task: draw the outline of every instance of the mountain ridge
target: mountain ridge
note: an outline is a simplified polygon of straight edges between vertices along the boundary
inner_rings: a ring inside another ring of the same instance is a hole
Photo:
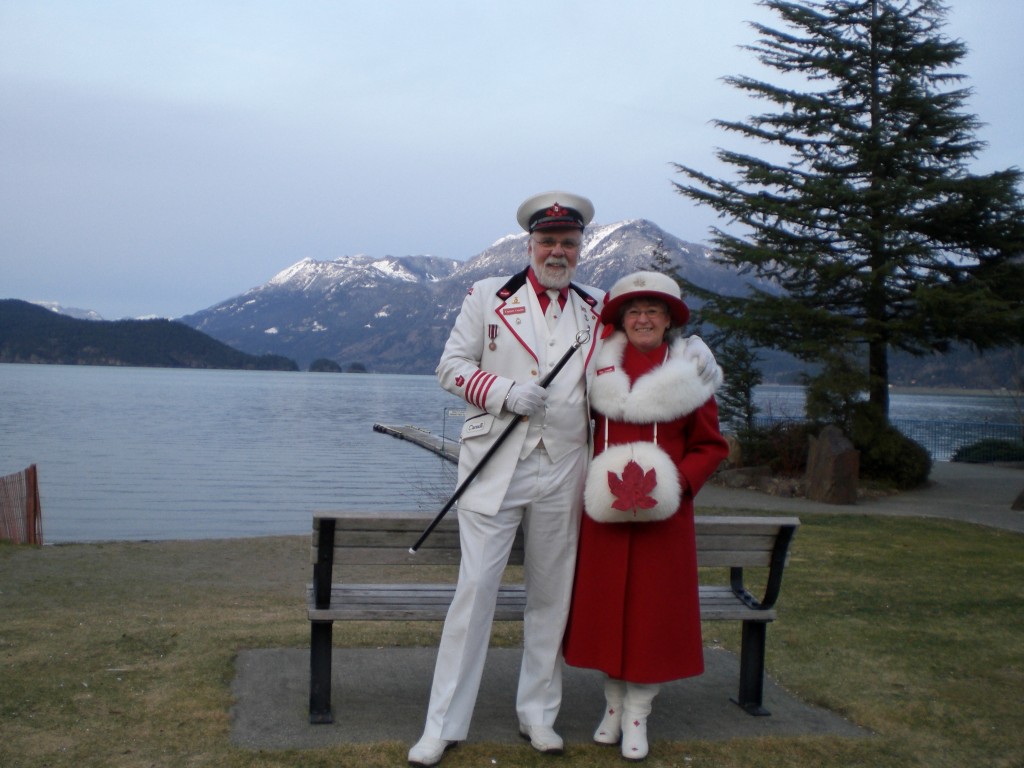
[[[526,232],[502,237],[478,255],[464,262],[432,256],[390,257],[348,256],[328,261],[304,259],[279,272],[266,283],[202,311],[181,318],[182,322],[251,354],[287,354],[304,366],[314,359],[330,359],[342,365],[361,364],[378,373],[433,373],[467,288],[480,278],[517,273],[528,265]],[[708,248],[683,241],[646,220],[638,219],[589,227],[585,233],[575,283],[606,287],[629,272],[652,268],[657,250],[667,253],[673,263],[698,284],[713,276],[715,283],[737,290],[742,282],[710,259]]]
[[[282,356],[246,354],[180,322],[162,319],[108,321],[76,318],[58,313],[36,304],[15,299],[2,299],[0,303],[0,363],[17,363],[265,370],[297,370],[296,363]]]

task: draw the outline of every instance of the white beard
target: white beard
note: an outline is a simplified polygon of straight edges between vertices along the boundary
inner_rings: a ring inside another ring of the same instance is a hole
[[[568,287],[574,275],[575,270],[569,265],[567,260],[550,259],[542,265],[534,264],[534,271],[540,284],[546,288],[555,289],[562,289]],[[555,262],[558,266],[564,266],[566,269],[551,269],[551,262]]]

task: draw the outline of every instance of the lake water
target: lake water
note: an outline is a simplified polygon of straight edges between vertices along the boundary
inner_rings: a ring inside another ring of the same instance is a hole
[[[17,472],[31,464],[38,465],[44,538],[49,543],[118,540],[181,539],[306,534],[313,510],[339,508],[434,513],[442,506],[454,488],[454,467],[428,451],[372,430],[373,423],[415,425],[440,435],[457,436],[462,417],[447,410],[462,408],[462,401],[441,390],[433,376],[331,374],[0,364],[0,475]],[[1013,402],[1007,397],[893,395],[892,416],[906,419],[1015,420]],[[800,416],[803,391],[794,387],[763,387],[757,399],[774,416]]]

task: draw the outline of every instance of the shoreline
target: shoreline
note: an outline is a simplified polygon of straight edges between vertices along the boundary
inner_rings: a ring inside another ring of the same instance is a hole
[[[950,396],[976,396],[1010,398],[1024,398],[1024,392],[1011,390],[1004,388],[998,390],[992,389],[965,388],[918,386],[896,385],[890,385],[889,390],[891,394],[931,395]]]
[[[943,395],[953,396],[960,395],[1024,398],[1024,390],[1011,390],[1004,387],[998,388],[987,388],[949,385],[940,386],[895,384],[889,383],[889,392],[895,394]],[[108,368],[154,370],[240,371],[248,371],[256,373],[267,372],[271,373],[287,372],[310,373],[303,370],[294,371],[290,370],[239,368],[198,368],[182,366],[158,366],[92,364],[86,363],[65,363],[45,361],[16,361],[0,360],[0,365],[12,366],[42,366],[92,368]],[[434,378],[432,373],[353,371],[341,371],[342,374],[391,376],[418,376]],[[772,380],[763,382],[757,386],[805,388],[800,382]]]
[[[1024,400],[1024,390],[1013,390],[1005,387],[997,388],[987,388],[949,385],[941,386],[894,384],[889,383],[888,388],[890,394],[929,396],[970,396],[1004,398]],[[805,389],[805,385],[798,382],[772,381],[764,381],[757,387],[780,387],[798,389]]]

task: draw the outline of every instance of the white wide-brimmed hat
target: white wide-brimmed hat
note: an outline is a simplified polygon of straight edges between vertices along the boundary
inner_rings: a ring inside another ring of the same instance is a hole
[[[640,271],[628,275],[616,281],[608,293],[601,314],[601,321],[607,325],[617,325],[620,319],[619,315],[624,304],[632,299],[649,298],[664,302],[667,306],[674,326],[679,327],[685,325],[689,318],[690,313],[688,308],[681,298],[681,290],[675,280],[661,273],[648,271]]]

